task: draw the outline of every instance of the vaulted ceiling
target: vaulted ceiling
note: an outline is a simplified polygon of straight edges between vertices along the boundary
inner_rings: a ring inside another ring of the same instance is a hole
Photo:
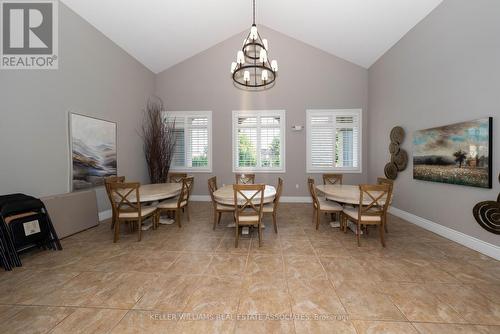
[[[156,74],[238,33],[251,27],[252,0],[61,0],[69,7]],[[282,33],[366,68],[370,66],[412,28],[442,2],[442,0],[257,0],[257,22]]]

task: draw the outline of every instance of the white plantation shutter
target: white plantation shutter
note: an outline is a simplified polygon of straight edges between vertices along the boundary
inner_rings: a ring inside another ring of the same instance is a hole
[[[233,111],[233,171],[284,171],[284,127],[285,123],[284,116],[284,111]]]
[[[350,110],[307,110],[307,168],[308,172],[326,172],[330,171],[361,172],[361,149],[360,145],[361,141],[361,110],[355,109]]]
[[[211,111],[204,111],[202,112],[167,112],[169,121],[175,120],[175,129],[176,145],[171,166],[171,170],[182,171],[211,171]]]
[[[208,167],[208,146],[209,142],[208,133],[208,117],[201,117],[187,117],[189,125],[187,135],[188,140],[187,151],[186,158],[187,156],[187,167]]]

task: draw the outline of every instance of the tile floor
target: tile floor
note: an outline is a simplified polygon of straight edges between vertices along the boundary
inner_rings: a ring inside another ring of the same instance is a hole
[[[118,244],[112,244],[112,234],[107,223],[63,240],[64,251],[34,251],[22,256],[24,267],[0,274],[0,333],[290,333],[500,333],[500,262],[496,261],[394,217],[390,217],[386,249],[381,248],[376,229],[362,239],[362,246],[358,248],[353,233],[345,234],[329,227],[326,216],[318,232],[313,228],[311,207],[304,204],[283,204],[280,209],[278,236],[274,233],[267,217],[263,245],[260,249],[256,238],[242,238],[238,249],[234,249],[234,229],[225,227],[231,218],[227,215],[216,231],[212,231],[211,208],[208,203],[191,203],[191,222],[185,221],[181,230],[176,226],[162,226],[156,231],[145,231],[142,242],[136,242],[136,235],[124,230]]]

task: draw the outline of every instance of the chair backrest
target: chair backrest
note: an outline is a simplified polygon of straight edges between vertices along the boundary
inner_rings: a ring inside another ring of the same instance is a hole
[[[104,180],[105,189],[109,200],[111,204],[112,204],[113,200],[111,196],[110,185],[110,184],[115,183],[124,183],[125,181],[125,176],[109,176],[111,177],[106,177]],[[112,210],[113,214],[116,214],[114,210],[113,206],[112,206]]]
[[[183,178],[187,177],[187,173],[169,173],[168,176],[169,182],[172,183],[181,183]]]
[[[214,193],[217,189],[217,179],[214,175],[214,177],[208,179],[208,188],[209,192],[212,202],[213,205],[216,206],[216,202],[215,200]]]
[[[124,183],[125,181],[125,176],[112,176],[104,178],[104,182],[105,188],[108,195],[109,197],[110,193],[110,189],[109,185],[112,183]]]
[[[323,174],[323,181],[324,185],[332,185],[336,184],[338,185],[342,185],[343,178],[343,174]]]
[[[182,186],[181,191],[178,198],[178,207],[180,207],[184,205],[188,202],[193,186],[194,182],[194,177],[186,177],[182,179]]]
[[[255,182],[255,174],[237,173],[235,174],[236,184],[254,184]]]
[[[111,202],[112,206],[114,212],[118,214],[120,212],[137,212],[141,217],[141,208],[140,197],[139,193],[140,183],[136,182],[128,183],[120,183],[116,182],[109,184]]]
[[[389,204],[391,204],[393,199],[394,191],[394,180],[391,180],[386,178],[378,177],[377,180],[377,184],[387,184],[390,186],[391,194],[389,201]]]
[[[273,200],[274,211],[276,211],[279,205],[280,198],[283,190],[283,183],[284,183],[282,178],[278,178],[278,185],[276,189],[276,193],[274,201]]]
[[[313,205],[315,208],[319,208],[319,202],[315,187],[315,182],[313,178],[308,178],[308,187],[311,197],[312,197]]]
[[[386,214],[387,210],[390,200],[391,192],[391,188],[389,184],[379,184],[375,185],[359,185],[360,193],[360,198],[358,210],[358,219],[361,219],[362,216],[377,216],[381,217]]]
[[[263,184],[252,184],[248,185],[240,184],[233,185],[235,212],[235,217],[238,224],[243,221],[248,224],[260,224],[261,218],[262,218],[264,193],[265,185]]]

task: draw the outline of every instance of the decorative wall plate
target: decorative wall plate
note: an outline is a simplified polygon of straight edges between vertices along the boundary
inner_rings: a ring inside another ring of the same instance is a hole
[[[398,171],[402,171],[406,168],[408,161],[408,155],[406,151],[404,150],[398,150],[400,151],[396,154],[393,154],[391,157],[391,162],[393,162],[396,166]]]
[[[391,154],[395,154],[399,152],[400,148],[399,149],[399,144],[395,143],[396,142],[391,142],[389,145],[389,151]]]
[[[486,201],[480,202],[475,205],[473,209],[473,215],[476,220],[481,227],[490,232],[496,234],[500,234],[500,192],[496,201]],[[500,173],[497,180],[500,182]]]
[[[385,176],[389,179],[394,180],[397,178],[398,172],[397,166],[393,163],[390,162],[385,165],[384,170]]]
[[[405,136],[405,132],[403,128],[399,126],[397,126],[393,128],[390,133],[390,140],[395,143],[400,144],[403,142]]]
[[[485,202],[480,202],[474,206],[473,210],[473,214],[478,224],[486,230],[492,233],[496,234],[500,234],[500,202],[496,201],[483,201]]]

